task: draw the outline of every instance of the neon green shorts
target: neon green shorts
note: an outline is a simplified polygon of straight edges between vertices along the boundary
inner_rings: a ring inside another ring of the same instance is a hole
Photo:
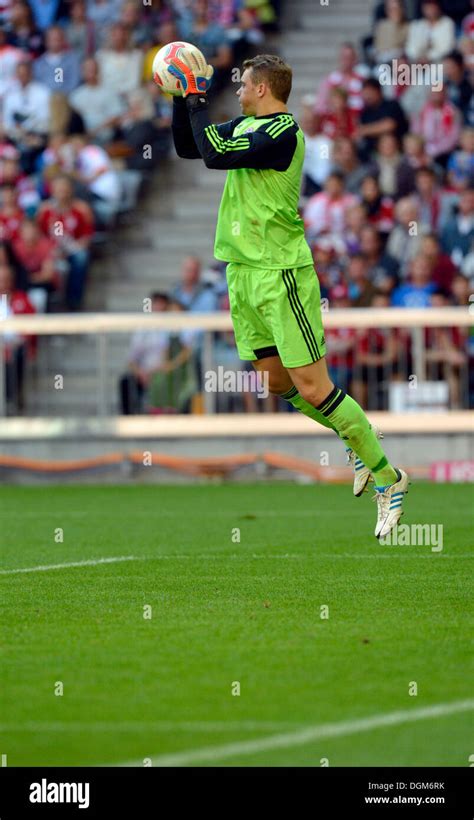
[[[267,270],[231,262],[226,268],[231,314],[239,356],[244,360],[255,360],[278,354],[284,366],[289,368],[307,365],[323,357],[326,351],[320,304],[320,287],[313,265],[283,270]]]

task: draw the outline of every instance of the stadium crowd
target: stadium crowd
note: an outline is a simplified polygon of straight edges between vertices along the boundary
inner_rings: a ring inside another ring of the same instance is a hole
[[[277,28],[280,0],[55,0],[0,0],[0,280],[11,283],[3,292],[2,314],[61,310],[76,311],[83,307],[94,244],[105,241],[121,213],[134,209],[145,179],[158,168],[170,150],[171,101],[150,78],[153,59],[160,46],[179,38],[195,42],[215,68],[212,94],[218,94],[228,81],[231,67],[240,62],[250,48],[263,41],[264,31]],[[20,338],[10,338],[6,343],[7,397],[21,407],[21,383],[27,343]]]
[[[265,28],[278,28],[279,2],[267,0],[154,0],[150,5],[121,0],[0,0],[0,280],[11,281],[10,311],[81,309],[96,233],[112,228],[121,210],[134,208],[145,173],[157,168],[169,149],[170,102],[149,79],[154,55],[162,44],[178,37],[195,42],[215,68],[213,94],[218,94],[249,47],[263,43]],[[372,29],[361,43],[344,42],[339,51],[338,65],[303,102],[299,120],[307,141],[301,209],[325,304],[335,307],[422,307],[469,304],[474,282],[474,7],[466,0],[387,0],[375,4]],[[121,411],[191,409],[192,384],[198,392],[203,379],[192,363],[199,358],[202,342],[199,334],[177,338],[177,353],[166,333],[151,339],[133,338],[128,372],[120,382]],[[400,330],[359,332],[341,329],[327,332],[328,362],[336,381],[370,409],[387,408],[389,383],[410,377],[413,361],[409,334]],[[473,352],[472,336],[455,329],[426,331],[427,378],[449,383],[451,408],[465,404],[468,387],[465,375]],[[182,285],[172,294],[153,292],[153,310],[226,309],[228,305],[222,264],[200,282],[199,260],[184,260]],[[216,333],[217,360],[238,362],[231,335]],[[11,343],[9,369],[21,373],[24,345]],[[179,373],[187,399],[179,399],[176,385],[165,399],[170,382],[162,374]],[[244,398],[244,409],[256,409],[251,399]],[[148,155],[141,152],[144,144],[153,146]]]

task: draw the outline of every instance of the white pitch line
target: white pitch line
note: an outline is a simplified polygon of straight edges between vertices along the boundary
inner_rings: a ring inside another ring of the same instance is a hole
[[[205,762],[217,762],[225,759],[305,745],[311,742],[346,736],[392,726],[474,710],[474,699],[441,704],[409,710],[403,710],[361,719],[324,724],[262,738],[236,742],[156,756],[151,758],[152,765],[160,767],[183,766]],[[143,766],[143,760],[118,765],[122,767]]]
[[[239,554],[218,553],[204,554],[199,553],[179,554],[159,554],[151,556],[123,556],[64,563],[24,568],[0,569],[0,575],[7,575],[88,566],[94,566],[103,564],[130,561],[188,560],[218,560],[239,559],[243,560],[294,559],[310,560],[325,559],[335,560],[340,559],[355,559],[360,560],[389,558],[416,559],[428,559],[433,557],[432,552],[420,553],[406,553],[396,552],[367,554],[351,553],[344,554],[326,553],[300,554],[296,553],[276,554],[255,553],[249,554],[244,551]],[[474,559],[474,553],[446,554],[436,553],[435,560],[459,558]]]
[[[10,722],[0,724],[0,732],[30,732],[34,733],[73,732],[129,732],[144,731],[148,734],[153,731],[173,732],[178,731],[197,731],[207,733],[213,733],[231,731],[276,731],[286,729],[302,728],[301,722],[244,720],[225,721],[191,720],[185,721],[161,720],[149,721],[111,721],[81,722],[51,721],[28,721],[21,723]]]
[[[94,566],[103,564],[123,562],[125,561],[142,560],[138,557],[134,556],[118,556],[120,557],[115,557],[96,559],[92,559],[81,561],[48,565],[42,565],[34,567],[25,568],[7,569],[0,570],[0,575],[8,575],[22,573],[28,573],[42,571],[46,571],[73,567]]]

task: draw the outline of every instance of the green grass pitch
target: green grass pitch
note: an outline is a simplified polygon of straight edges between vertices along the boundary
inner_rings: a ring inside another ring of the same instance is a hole
[[[349,725],[356,720],[472,699],[472,505],[473,487],[412,484],[403,523],[433,523],[444,525],[443,551],[434,554],[429,546],[381,546],[374,537],[375,507],[369,495],[353,500],[350,486],[303,485],[276,482],[243,485],[2,487],[1,539],[2,631],[3,642],[0,753],[7,755],[8,766],[141,764],[148,757],[161,766],[181,752],[183,765],[259,766],[319,766],[324,758],[333,766],[468,766],[473,751],[473,710],[356,731]],[[132,555],[136,560],[13,574],[7,570],[109,558]],[[340,733],[295,742],[305,729],[340,723]],[[281,736],[283,740],[260,750],[251,745],[221,752],[227,745]],[[417,696],[409,696],[409,683],[417,682]],[[63,682],[63,696],[55,695],[56,682]],[[63,542],[54,532],[63,528]]]

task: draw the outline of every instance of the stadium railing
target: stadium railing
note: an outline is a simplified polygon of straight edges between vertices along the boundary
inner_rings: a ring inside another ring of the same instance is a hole
[[[202,373],[212,371],[214,367],[214,333],[233,331],[229,313],[171,313],[121,313],[59,314],[9,317],[0,321],[0,418],[6,414],[5,376],[4,371],[5,361],[4,348],[12,334],[27,336],[66,336],[80,334],[94,337],[96,341],[96,354],[90,368],[96,372],[96,415],[100,417],[116,416],[107,384],[108,369],[108,339],[113,334],[130,334],[137,330],[161,330],[172,331],[197,330],[202,332]],[[403,332],[410,343],[410,364],[404,363],[404,377],[398,382],[407,384],[407,379],[417,380],[420,385],[430,379],[427,358],[429,339],[429,329],[454,328],[467,337],[468,329],[473,324],[473,315],[470,308],[454,307],[423,309],[378,309],[375,314],[374,309],[330,309],[324,313],[324,324],[326,332],[345,328],[360,331],[375,330],[380,333]],[[399,407],[393,407],[410,425],[415,424],[415,416],[428,416],[430,397],[421,400],[410,408],[403,406],[403,395],[398,397]],[[456,406],[468,409],[468,357],[459,370],[463,401]],[[203,391],[204,414],[213,414],[216,408],[216,393]],[[265,412],[265,417],[254,414],[255,431],[269,429],[269,414]],[[227,428],[230,436],[235,427],[231,414],[227,414],[227,427],[222,418],[219,422],[219,429],[224,426],[220,433],[224,435]],[[453,411],[443,413],[448,431],[451,419],[460,414]],[[199,423],[198,419],[188,416],[180,416],[180,422]],[[172,420],[160,416],[164,427],[175,428]],[[279,429],[282,424],[275,418],[270,425]],[[77,416],[82,416],[79,399]],[[377,370],[373,368],[372,378],[377,377]],[[280,421],[287,425],[291,421],[287,418]],[[437,410],[444,410],[441,402]],[[146,425],[146,417],[139,426]],[[438,428],[440,421],[433,420]],[[298,424],[293,419],[289,425]],[[433,402],[439,401],[434,395]]]

